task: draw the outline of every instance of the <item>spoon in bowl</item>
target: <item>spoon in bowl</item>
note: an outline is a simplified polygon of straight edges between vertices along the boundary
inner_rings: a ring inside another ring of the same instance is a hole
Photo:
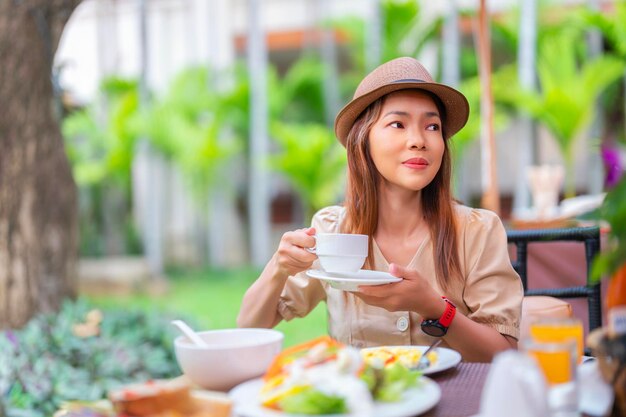
[[[195,345],[199,347],[203,347],[205,348],[209,346],[206,343],[191,327],[181,320],[173,320],[171,323],[176,327]]]

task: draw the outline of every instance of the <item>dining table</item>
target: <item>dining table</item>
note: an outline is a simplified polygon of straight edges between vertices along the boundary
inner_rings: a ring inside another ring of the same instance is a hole
[[[457,366],[442,372],[428,376],[438,384],[441,390],[441,398],[437,405],[427,412],[420,415],[426,417],[467,417],[477,415],[480,410],[481,393],[491,365],[490,363],[467,362],[461,362]]]
[[[489,373],[491,368],[491,363],[465,362],[460,362],[459,364],[446,370],[426,376],[436,382],[441,391],[441,396],[437,404],[428,410],[415,415],[414,417],[479,417],[482,394]],[[582,412],[579,417],[591,417]]]
[[[491,363],[461,362],[455,367],[436,374],[427,375],[438,384],[441,390],[441,397],[439,402],[432,408],[428,411],[419,415],[421,417],[479,417],[481,399],[482,393],[489,371],[491,367]],[[581,412],[579,417],[592,417],[583,412]]]

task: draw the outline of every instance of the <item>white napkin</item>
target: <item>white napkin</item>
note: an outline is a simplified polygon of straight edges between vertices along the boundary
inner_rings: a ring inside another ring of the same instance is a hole
[[[607,415],[614,401],[614,392],[611,386],[604,381],[599,369],[597,360],[591,360],[585,362],[578,366],[577,373],[577,377],[580,386],[579,391],[580,395],[579,402],[579,410],[591,416],[602,416]]]
[[[493,361],[482,392],[479,417],[544,417],[550,414],[548,405],[546,381],[535,361],[522,353],[514,350],[508,350],[496,355]]]

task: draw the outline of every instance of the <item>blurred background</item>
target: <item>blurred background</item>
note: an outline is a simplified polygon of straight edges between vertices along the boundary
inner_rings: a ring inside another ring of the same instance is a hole
[[[80,253],[84,257],[144,254],[154,275],[162,273],[165,266],[260,266],[266,262],[284,231],[305,226],[316,209],[342,201],[345,158],[331,131],[335,113],[348,101],[362,75],[382,62],[401,55],[417,56],[440,81],[455,85],[468,96],[472,106],[472,120],[454,140],[457,197],[466,204],[479,206],[484,189],[481,180],[481,87],[479,77],[479,1],[436,2],[359,0],[239,1],[123,1],[87,0],[81,3],[68,21],[55,56],[53,70],[63,109],[62,130],[79,193]],[[568,164],[568,195],[602,193],[606,174],[599,152],[606,146],[619,151],[623,138],[623,38],[619,38],[620,1],[502,1],[487,2],[491,50],[491,88],[494,100],[495,156],[501,215],[505,220],[531,204],[525,170],[528,165]]]
[[[553,205],[550,217],[539,216],[527,173],[533,167],[561,167],[563,180],[553,180],[558,202],[571,197],[592,211],[595,202],[620,179],[623,170],[625,137],[626,5],[622,0],[452,0],[440,1],[396,0],[26,0],[0,5],[0,94],[2,98],[0,183],[0,327],[19,329],[40,313],[58,312],[66,299],[78,299],[100,308],[130,307],[185,315],[200,328],[233,327],[243,292],[258,275],[285,231],[307,226],[315,210],[342,202],[346,157],[332,130],[335,114],[348,101],[361,77],[381,63],[403,55],[420,59],[437,80],[460,89],[470,101],[471,115],[466,127],[452,139],[455,196],[466,205],[496,210],[509,227],[518,221],[552,220],[570,216]],[[324,305],[304,320],[281,324],[289,345],[326,332]],[[91,307],[67,308],[70,323]]]

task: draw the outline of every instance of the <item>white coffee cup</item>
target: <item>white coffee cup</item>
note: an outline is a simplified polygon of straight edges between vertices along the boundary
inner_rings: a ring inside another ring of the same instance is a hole
[[[368,236],[360,234],[326,233],[320,233],[313,236],[316,240],[316,246],[308,251],[317,254],[321,266],[326,272],[345,273],[351,273],[358,272],[363,265],[368,254]]]

